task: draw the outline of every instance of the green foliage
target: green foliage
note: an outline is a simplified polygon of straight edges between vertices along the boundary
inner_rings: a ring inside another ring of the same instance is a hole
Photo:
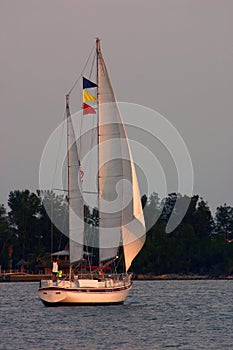
[[[13,240],[12,233],[9,226],[8,218],[6,212],[6,210],[2,204],[0,207],[0,264],[4,270],[10,268],[10,263],[12,248]]]
[[[217,208],[215,217],[216,225],[216,231],[223,234],[227,234],[227,233],[231,234],[233,231],[233,207],[227,206],[225,203],[224,206],[221,206]]]
[[[214,219],[207,203],[197,195],[190,197],[174,193],[168,195],[162,202],[156,193],[152,193],[150,197],[142,196],[142,202],[147,230],[147,235],[145,244],[133,263],[132,268],[135,273],[156,274],[206,274],[214,276],[233,274],[233,221],[233,208],[225,204],[217,208]],[[29,263],[28,267],[32,272],[38,261],[44,263],[49,261],[51,251],[63,250],[68,242],[68,212],[67,199],[63,196],[58,196],[50,191],[38,191],[34,193],[24,189],[24,191],[10,191],[8,204],[10,209],[8,215],[3,205],[0,206],[0,264],[3,269],[15,268],[18,261],[23,258]],[[188,203],[188,208],[183,219],[172,233],[166,233],[166,227],[171,215],[176,219],[182,211],[182,207]],[[92,211],[86,205],[83,212],[86,224],[91,223],[95,231],[98,224],[98,211],[95,207]],[[56,226],[50,221],[56,217]],[[53,240],[51,240],[51,232],[53,232]]]
[[[135,259],[133,263],[133,269],[135,273],[162,274],[195,274],[224,275],[233,273],[233,244],[229,244],[232,240],[226,241],[224,233],[228,231],[228,237],[233,236],[233,208],[225,205],[222,207],[217,208],[216,216],[214,221],[208,205],[203,199],[196,195],[190,198],[179,194],[171,193],[167,198],[160,202],[158,197],[155,193],[151,196],[144,210],[147,228],[149,227],[146,238],[146,242],[140,253]],[[182,206],[189,202],[188,209],[182,221],[173,232],[166,234],[166,226],[171,215],[178,216]],[[155,222],[152,226],[151,222]]]
[[[11,209],[9,213],[9,220],[11,227],[14,231],[15,235],[17,239],[18,247],[18,253],[16,250],[14,256],[18,260],[22,258],[25,260],[27,255],[33,250],[34,243],[35,239],[35,233],[38,229],[38,220],[37,216],[40,205],[40,200],[35,193],[31,193],[27,190],[22,191],[11,191],[9,196],[8,205]]]
[[[53,211],[53,215],[56,215],[56,220],[59,224],[59,228],[64,228],[63,232],[67,232],[67,206],[66,201],[63,196],[56,196],[53,192],[49,191],[32,193],[28,190],[18,191],[11,191],[9,195],[8,205],[10,210],[7,216],[4,206],[0,206],[0,264],[3,269],[15,268],[17,263],[21,259],[27,260],[29,270],[34,270],[35,264],[39,261],[48,260],[48,255],[50,255],[51,249],[57,250],[61,248],[63,249],[67,242],[67,238],[60,231],[56,226],[51,223],[49,208]],[[51,231],[53,231],[53,240],[51,240]]]
[[[43,254],[50,251],[58,251],[64,249],[68,241],[68,208],[67,199],[62,195],[57,195],[51,191],[37,191],[38,195],[40,199],[40,205],[38,213],[39,227],[38,238],[38,245],[40,242],[40,254],[44,255]],[[50,239],[52,234],[52,240]]]

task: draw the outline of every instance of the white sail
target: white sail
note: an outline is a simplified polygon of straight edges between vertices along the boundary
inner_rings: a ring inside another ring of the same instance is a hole
[[[70,263],[81,260],[83,256],[83,246],[84,232],[83,209],[83,199],[80,188],[81,188],[80,176],[79,167],[80,164],[74,130],[70,114],[69,106],[67,100],[67,129],[68,165],[68,183],[69,205],[69,235],[70,257]]]
[[[146,230],[143,212],[141,202],[140,194],[136,172],[131,153],[129,145],[130,160],[132,180],[132,201],[128,207],[123,213],[122,228],[122,239],[124,252],[125,262],[125,266],[127,272],[133,260],[140,251],[145,243],[146,235]]]
[[[116,189],[116,185],[123,177],[122,161],[116,158],[115,150],[116,151],[121,149],[120,143],[121,131],[119,127],[120,123],[119,115],[117,107],[115,103],[115,99],[104,61],[100,50],[98,50],[98,79],[99,123],[99,238],[100,252],[99,256],[101,261],[109,259],[117,255],[117,253],[121,238],[121,212],[119,212],[119,206],[109,211],[106,207],[109,204],[113,203],[117,196]],[[111,147],[111,143],[114,138],[115,143],[115,147]]]
[[[136,174],[126,133],[121,118],[114,94],[107,71],[99,46],[97,46],[98,60],[98,90],[99,112],[99,214],[100,218],[99,225],[100,260],[106,260],[116,256],[120,242],[123,242],[126,267],[126,272],[130,266],[132,261],[144,244],[145,238],[145,226]]]

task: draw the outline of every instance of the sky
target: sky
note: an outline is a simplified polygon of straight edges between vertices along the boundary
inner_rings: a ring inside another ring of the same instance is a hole
[[[1,113],[0,144],[1,154],[0,203],[7,203],[8,194],[11,190],[28,188],[33,191],[39,187],[39,166],[43,149],[49,136],[63,119],[65,97],[81,70],[97,36],[101,38],[102,48],[118,101],[135,103],[155,110],[168,119],[181,135],[186,144],[192,160],[194,173],[194,193],[200,194],[209,204],[213,211],[219,205],[226,203],[233,206],[233,163],[232,159],[233,141],[232,135],[233,127],[233,0],[120,0],[116,1],[106,0],[63,0],[0,0],[0,60],[1,78],[0,91]]]

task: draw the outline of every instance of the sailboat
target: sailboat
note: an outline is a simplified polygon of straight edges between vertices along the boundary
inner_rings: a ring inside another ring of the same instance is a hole
[[[124,302],[132,286],[132,275],[129,271],[132,262],[143,246],[146,232],[138,182],[129,142],[116,100],[101,50],[99,37],[97,38],[95,49],[96,82],[83,76],[83,102],[82,107],[83,117],[91,113],[93,118],[97,118],[97,154],[98,172],[97,187],[98,209],[98,226],[95,231],[98,230],[98,260],[99,264],[96,270],[91,270],[85,272],[77,270],[78,264],[83,261],[86,253],[85,228],[83,217],[84,201],[80,168],[80,159],[71,116],[69,94],[66,97],[67,145],[68,173],[69,232],[69,248],[70,270],[68,277],[41,281],[38,293],[40,300],[47,306],[71,305],[120,304]],[[109,266],[119,258],[119,252],[122,252],[124,258],[123,271],[106,272],[104,268]],[[118,197],[116,201],[116,185]]]

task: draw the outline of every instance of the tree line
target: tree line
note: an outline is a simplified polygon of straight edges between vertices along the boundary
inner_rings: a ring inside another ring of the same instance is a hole
[[[165,274],[195,274],[216,276],[225,275],[233,274],[233,243],[233,223],[233,207],[229,206],[225,204],[217,207],[214,217],[213,216],[207,202],[197,195],[190,197],[174,193],[169,194],[166,199],[160,201],[157,194],[153,193],[148,200],[144,195],[141,200],[145,203],[144,213],[147,227],[150,227],[150,221],[155,219],[156,223],[147,231],[146,241],[144,246],[133,264],[134,271],[138,273],[150,273],[158,275]],[[179,216],[179,211],[182,207],[183,203],[189,201],[188,208],[185,215],[180,223],[172,232],[166,234],[166,227],[173,210]]]
[[[132,265],[132,270],[136,273],[153,274],[157,275],[166,274],[206,274],[216,276],[233,274],[233,234],[233,207],[224,204],[218,207],[213,215],[206,201],[198,195],[190,197],[174,193],[169,194],[165,199],[161,200],[155,192],[148,199],[144,194],[142,202],[147,230],[146,241],[141,251],[135,259]],[[9,212],[4,205],[0,205],[0,263],[2,270],[16,269],[18,262],[22,259],[28,263],[28,269],[33,272],[37,263],[49,263],[51,252],[64,249],[68,242],[68,237],[61,232],[68,232],[68,212],[66,196],[58,196],[50,191],[40,191],[32,192],[28,190],[18,191],[10,191],[8,202]],[[188,208],[182,220],[172,232],[167,233],[166,227],[171,215],[178,216],[184,202],[189,203]],[[89,208],[85,206],[84,211],[85,221],[90,222],[94,225],[98,225],[98,213],[96,209],[91,212]],[[54,212],[59,223],[59,230],[50,220]],[[48,203],[45,211],[44,201]]]
[[[23,260],[28,263],[27,265],[30,272],[34,272],[35,266],[38,262],[46,264],[50,261],[51,252],[63,249],[68,241],[67,237],[52,223],[50,218],[55,215],[60,221],[59,227],[64,227],[63,232],[67,231],[68,220],[67,211],[67,201],[63,195],[57,196],[53,191],[47,191],[43,192],[38,190],[34,193],[27,190],[20,191],[16,190],[10,192],[8,200],[9,211],[7,212],[3,204],[0,207],[0,263],[2,270],[17,269],[17,263]]]

